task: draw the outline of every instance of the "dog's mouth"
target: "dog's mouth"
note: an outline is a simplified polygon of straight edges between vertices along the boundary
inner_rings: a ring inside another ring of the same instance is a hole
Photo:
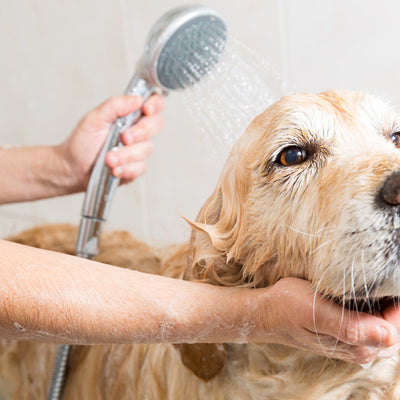
[[[400,297],[393,297],[385,296],[387,297],[375,298],[359,298],[347,300],[343,303],[342,299],[333,299],[338,303],[345,306],[348,309],[354,311],[367,313],[373,315],[382,315],[384,310],[391,306],[400,307]]]

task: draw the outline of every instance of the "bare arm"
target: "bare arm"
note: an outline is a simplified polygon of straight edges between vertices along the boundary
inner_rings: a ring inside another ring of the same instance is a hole
[[[317,299],[315,304],[313,291],[308,282],[290,278],[284,280],[272,287],[260,289],[226,288],[174,279],[132,271],[66,255],[28,247],[5,241],[0,241],[0,253],[4,255],[1,261],[0,312],[0,337],[5,338],[79,344],[140,342],[147,343],[172,342],[250,342],[279,343],[295,347],[312,350],[317,353],[357,362],[367,362],[378,356],[389,356],[396,350],[392,347],[397,341],[397,331],[395,326],[381,318],[341,310],[338,306]]]
[[[33,200],[76,192],[77,188],[75,182],[66,163],[62,159],[61,154],[56,147],[44,146],[39,146],[35,147],[24,147],[0,148],[0,184],[2,189],[0,192],[0,204]]]
[[[161,96],[154,96],[144,103],[140,97],[124,96],[118,96],[110,99],[88,113],[79,123],[67,140],[58,146],[17,147],[9,148],[0,148],[0,204],[33,200],[58,196],[85,190],[92,167],[105,140],[112,122],[117,118],[142,108],[144,116],[138,123],[123,133],[122,140],[125,146],[107,154],[106,163],[112,170],[114,175],[118,176],[125,182],[130,181],[145,172],[145,160],[152,152],[152,146],[149,139],[163,128],[163,120],[159,112],[163,107],[163,102]]]
[[[242,307],[235,316],[231,311],[240,304],[238,296],[245,293],[238,289],[224,288],[137,272],[58,253],[28,247],[6,241],[0,241],[0,251],[4,256],[1,261],[0,335],[4,338],[87,344],[95,343],[217,341],[237,341],[242,335],[234,326],[241,327]]]

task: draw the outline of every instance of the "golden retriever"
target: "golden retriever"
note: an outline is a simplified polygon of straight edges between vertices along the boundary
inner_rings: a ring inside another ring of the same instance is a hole
[[[292,95],[283,98],[256,117],[230,153],[215,190],[202,208],[196,221],[191,223],[193,229],[190,242],[178,247],[168,259],[160,252],[136,241],[124,232],[104,236],[97,260],[125,267],[219,285],[258,288],[274,284],[283,277],[298,277],[309,280],[318,292],[345,305],[357,305],[371,311],[380,298],[397,298],[400,294],[400,151],[400,115],[380,100],[370,95],[343,91],[329,91],[324,93]],[[64,399],[102,399],[106,400],[141,399],[216,399],[323,400],[400,399],[399,356],[373,362],[370,369],[281,345],[280,344],[153,344],[74,346]],[[28,342],[15,342],[2,340],[0,346],[0,399],[45,399],[57,346]],[[30,230],[10,239],[20,243],[70,253],[74,252],[76,229],[69,226],[47,226]]]

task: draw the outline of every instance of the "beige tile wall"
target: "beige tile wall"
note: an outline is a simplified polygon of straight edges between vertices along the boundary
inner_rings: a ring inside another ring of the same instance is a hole
[[[0,0],[0,144],[7,145],[55,144],[63,140],[86,111],[112,95],[123,92],[143,48],[145,37],[153,22],[168,9],[187,2],[181,1],[92,0],[70,1],[38,0]],[[399,104],[400,75],[398,69],[400,58],[398,50],[400,3],[394,0],[379,2],[375,0],[250,0],[246,1],[204,0],[203,4],[216,8],[226,19],[231,34],[256,51],[262,58],[267,59],[287,84],[286,91],[318,91],[330,88],[347,88],[373,92]],[[148,174],[131,185],[119,188],[106,229],[127,229],[140,238],[159,243],[168,243],[186,239],[189,230],[178,214],[194,218],[201,205],[213,189],[223,158],[210,154],[209,147],[192,118],[186,113],[178,93],[166,99],[166,129],[154,140],[155,151],[149,163]],[[0,236],[5,236],[35,224],[58,222],[78,223],[83,195],[74,195],[61,198],[13,205],[0,206]],[[231,99],[239,105],[241,99]]]

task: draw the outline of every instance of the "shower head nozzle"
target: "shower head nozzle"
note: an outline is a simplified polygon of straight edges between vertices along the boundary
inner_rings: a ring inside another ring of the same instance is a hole
[[[165,90],[183,89],[194,84],[210,71],[218,61],[225,47],[227,29],[222,17],[214,10],[203,6],[191,5],[171,10],[159,19],[152,28],[146,41],[145,52],[141,62],[142,73],[146,75],[146,81]]]

